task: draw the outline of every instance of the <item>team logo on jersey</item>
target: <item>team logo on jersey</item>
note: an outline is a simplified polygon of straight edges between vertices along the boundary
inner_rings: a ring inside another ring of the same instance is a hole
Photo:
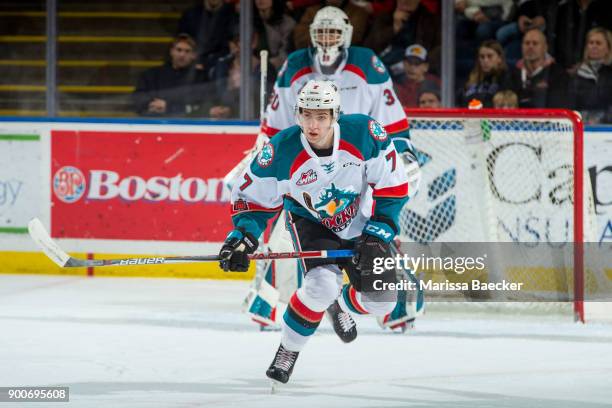
[[[301,186],[313,183],[313,182],[317,181],[317,174],[313,169],[309,169],[309,170],[301,174],[300,178],[297,180],[296,185]]]
[[[314,207],[321,221],[326,227],[335,232],[339,232],[345,229],[349,224],[352,219],[354,219],[358,212],[360,198],[358,193],[339,189],[332,183],[331,187],[325,188]]]
[[[66,203],[73,203],[79,200],[84,195],[86,188],[86,180],[84,175],[78,168],[70,166],[64,166],[56,172],[53,178],[53,189],[55,194],[58,199]]]
[[[233,203],[232,208],[232,212],[233,214],[246,211],[249,211],[249,205],[247,201],[242,199],[238,199]]]
[[[387,138],[387,134],[383,127],[376,121],[374,120],[370,120],[368,124],[369,131],[372,137],[377,140],[382,142],[386,140]]]
[[[327,174],[331,174],[334,170],[335,166],[335,163],[333,162],[329,162],[331,163],[323,164],[322,165],[323,168]]]
[[[384,65],[380,59],[375,55],[373,55],[371,61],[372,65],[375,70],[381,74],[385,73],[386,69]]]
[[[273,146],[269,143],[265,144],[262,149],[257,158],[257,162],[260,167],[265,168],[269,166],[272,162],[274,157],[274,150]]]

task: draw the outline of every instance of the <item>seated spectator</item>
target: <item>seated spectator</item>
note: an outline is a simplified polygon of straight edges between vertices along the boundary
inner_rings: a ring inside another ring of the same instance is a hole
[[[429,65],[427,61],[427,50],[422,46],[417,44],[406,48],[403,62],[405,74],[397,79],[395,86],[396,93],[401,104],[405,107],[418,107],[418,91],[420,87],[425,86],[435,87],[439,88],[440,84],[439,78],[432,74],[428,73]]]
[[[284,13],[284,9],[285,5],[283,0],[255,0],[254,29],[258,33],[259,43],[258,50],[266,49],[269,53],[269,61],[277,71],[286,59],[288,54],[292,49],[291,35],[296,23],[290,16]]]
[[[569,78],[563,67],[555,63],[554,59],[547,53],[547,45],[545,35],[538,29],[530,29],[524,34],[522,45],[522,58],[511,71],[512,79],[512,89],[517,93],[519,100],[519,106],[523,108],[561,108],[570,106],[568,99],[568,86]]]
[[[612,100],[612,32],[603,28],[595,28],[588,31],[583,60],[572,80],[571,90],[576,109],[580,110],[586,123],[600,123],[611,120]]]
[[[332,6],[340,8],[346,13],[349,18],[350,22],[353,26],[353,31],[351,45],[362,45],[367,28],[369,16],[364,9],[355,5],[348,0],[323,0],[320,4],[308,7],[300,20],[295,27],[293,32],[295,49],[306,48],[311,47],[310,34],[309,28],[318,10],[327,6]]]
[[[245,79],[241,78],[241,62],[239,30],[236,29],[228,43],[229,53],[216,61],[208,72],[208,78],[214,85],[212,94],[207,95],[207,103],[205,110],[209,117],[216,119],[231,118],[235,118],[239,116],[240,102],[240,88],[242,83],[246,80],[252,81],[253,92],[252,101],[256,107],[259,100],[260,62],[258,54],[255,50],[255,46],[258,40],[256,34],[252,39],[252,44],[253,52],[251,56],[251,60],[252,72],[250,78]],[[273,67],[269,64],[267,77],[268,81],[266,85],[267,89],[267,93],[269,96],[273,87],[275,72]]]
[[[600,27],[612,30],[612,9],[610,0],[568,0],[559,2],[557,11],[554,17],[555,21],[549,32],[550,38],[550,52],[555,58],[556,62],[572,73],[576,70],[583,57],[586,34],[591,28]]]
[[[426,85],[420,87],[418,95],[418,108],[440,108],[442,107],[441,103],[440,92],[439,88],[430,85]]]
[[[441,41],[441,15],[433,13],[423,4],[418,0],[397,0],[395,9],[393,13],[385,13],[376,18],[364,43],[366,47],[371,48],[378,54],[388,68],[402,61],[405,50],[409,45],[420,44],[429,51],[429,61],[432,63],[430,69],[436,73],[438,66],[436,57],[439,53],[439,48]]]
[[[285,2],[285,5],[289,15],[296,21],[299,21],[308,7],[316,5],[320,3],[320,0],[290,0]]]
[[[395,0],[350,0],[353,4],[364,9],[370,16],[375,18],[384,13],[392,13],[395,6]]]
[[[466,106],[469,101],[474,98],[480,100],[485,108],[489,108],[493,106],[493,95],[500,90],[511,88],[512,84],[510,74],[506,64],[505,59],[501,45],[497,41],[491,40],[486,40],[480,45],[477,55],[477,60],[473,68],[465,85],[459,94],[459,106]]]
[[[501,44],[509,64],[513,65],[520,59],[521,51],[521,42],[523,35],[528,29],[537,28],[544,32],[546,28],[546,18],[550,18],[556,9],[557,0],[523,0],[518,1],[517,18],[498,29],[496,36],[497,41]]]
[[[195,63],[196,55],[196,45],[193,39],[187,34],[179,34],[172,43],[169,52],[170,60],[162,66],[151,68],[143,72],[140,76],[135,90],[133,94],[133,100],[138,114],[146,116],[183,116],[196,111],[202,102],[204,93],[201,87],[205,80],[205,73],[201,70],[196,69]]]
[[[519,107],[518,102],[518,97],[514,91],[510,90],[504,90],[496,92],[493,98],[493,107],[497,109],[514,109]]]
[[[455,0],[455,10],[460,14],[457,20],[457,36],[460,38],[470,38],[474,37],[477,43],[494,38],[497,31],[500,27],[510,20],[513,10],[513,0]]]
[[[185,11],[179,20],[177,32],[189,34],[198,43],[197,57],[198,68],[207,69],[207,65],[228,52],[227,45],[231,31],[239,25],[239,17],[233,4],[222,0],[202,0],[202,3]]]

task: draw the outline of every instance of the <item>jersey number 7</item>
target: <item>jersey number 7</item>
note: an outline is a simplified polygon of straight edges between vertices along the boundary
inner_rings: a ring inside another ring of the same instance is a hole
[[[394,150],[390,151],[385,157],[387,161],[391,161],[392,165],[392,167],[391,172],[395,171],[396,167],[396,151]]]

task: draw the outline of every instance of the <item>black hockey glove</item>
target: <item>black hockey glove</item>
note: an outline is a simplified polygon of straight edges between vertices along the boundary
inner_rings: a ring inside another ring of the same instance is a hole
[[[237,228],[231,232],[226,239],[219,253],[220,262],[220,266],[224,271],[247,272],[250,262],[248,255],[254,253],[258,246],[258,241],[253,235],[247,232],[242,228]]]
[[[380,258],[389,257],[391,253],[390,249],[391,241],[395,234],[394,229],[390,227],[387,223],[376,220],[369,220],[362,234],[357,240],[355,247],[355,254],[352,260],[355,265],[357,270],[364,274],[369,274],[373,272],[373,264],[375,258]]]

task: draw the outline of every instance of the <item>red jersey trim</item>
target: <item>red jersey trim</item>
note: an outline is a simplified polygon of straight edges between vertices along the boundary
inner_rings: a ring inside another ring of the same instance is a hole
[[[349,71],[359,76],[365,81],[366,81],[366,76],[364,72],[361,68],[356,65],[352,64],[346,64],[343,70],[344,71]]]
[[[397,132],[408,130],[409,128],[409,124],[407,119],[403,119],[401,120],[393,123],[386,126],[384,126],[385,130],[388,134],[399,133]]]
[[[344,150],[363,161],[364,161],[364,157],[362,153],[355,146],[349,142],[345,140],[341,139],[339,144],[339,148],[340,150]]]
[[[408,195],[408,183],[406,183],[401,185],[373,190],[373,197],[378,198],[383,198],[387,197],[392,198],[399,198],[404,197]]]
[[[298,79],[302,76],[303,76],[313,72],[312,67],[308,66],[309,67],[305,67],[297,71],[293,76],[290,81],[290,84],[292,84]]]

